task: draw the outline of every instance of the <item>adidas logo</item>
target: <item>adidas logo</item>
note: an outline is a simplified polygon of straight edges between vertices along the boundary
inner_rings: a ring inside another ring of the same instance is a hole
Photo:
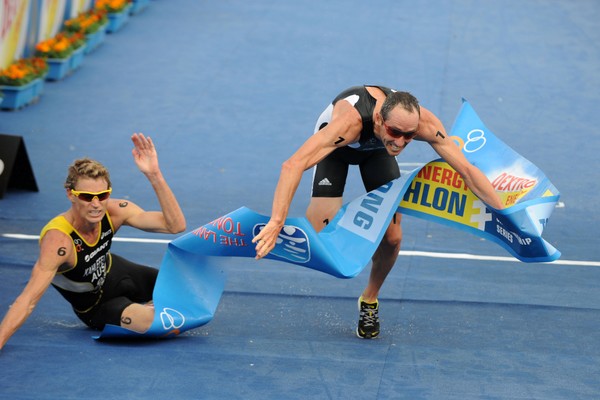
[[[322,179],[318,184],[320,186],[332,186],[332,183],[326,178]]]

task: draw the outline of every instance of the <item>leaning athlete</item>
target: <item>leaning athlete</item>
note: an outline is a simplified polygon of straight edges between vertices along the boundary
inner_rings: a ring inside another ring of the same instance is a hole
[[[460,174],[469,188],[484,202],[498,209],[503,207],[491,184],[484,174],[467,160],[453,141],[448,136],[441,122],[432,112],[421,106],[416,98],[409,93],[397,91],[381,86],[355,86],[345,90],[337,96],[321,115],[316,126],[316,132],[283,164],[273,199],[272,213],[269,222],[253,240],[256,245],[256,259],[264,257],[273,249],[304,171],[316,165],[313,176],[312,196],[307,212],[307,218],[318,233],[323,229],[342,206],[342,198],[349,166],[358,164],[365,189],[369,192],[401,175],[395,158],[414,140],[427,142],[442,158]],[[377,337],[380,331],[378,294],[387,276],[393,267],[398,256],[402,237],[401,214],[396,213],[382,240],[372,258],[372,266],[368,283],[358,300],[359,310],[359,320],[356,332],[359,337],[369,339]]]
[[[50,221],[42,230],[40,237],[40,252],[28,282],[22,292],[10,307],[0,325],[0,350],[27,319],[50,284],[70,303],[76,315],[89,327],[100,330],[107,324],[117,325],[138,332],[144,332],[149,329],[154,318],[152,295],[158,272],[155,268],[135,264],[110,252],[112,238],[122,225],[126,225],[146,231],[175,234],[184,231],[186,226],[185,218],[176,198],[165,180],[159,167],[157,154],[152,140],[140,133],[132,136],[134,147],[132,152],[135,163],[151,184],[161,207],[161,211],[145,211],[131,201],[111,198],[112,188],[109,172],[102,164],[88,158],[76,159],[69,168],[65,184],[66,196],[71,204],[70,208]]]

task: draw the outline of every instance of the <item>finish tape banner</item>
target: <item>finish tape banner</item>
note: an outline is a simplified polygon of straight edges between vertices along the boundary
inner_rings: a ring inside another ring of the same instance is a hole
[[[250,242],[267,223],[270,218],[242,207],[172,241],[161,264],[153,296],[155,315],[151,328],[143,335],[117,326],[107,324],[97,339],[137,336],[160,337],[171,336],[204,325],[212,319],[222,293],[225,280],[224,273],[228,257],[255,257],[255,245]],[[414,173],[406,177],[402,177],[360,197],[342,208],[328,226],[317,234],[306,218],[288,218],[279,235],[276,246],[266,258],[285,262],[316,270],[341,278],[352,278],[364,269],[378,245]]]
[[[497,138],[483,123],[468,102],[463,101],[463,105],[452,129],[452,137],[468,160],[485,174],[491,182],[504,204],[505,210],[496,210],[488,206],[478,199],[466,186],[460,175],[453,170],[448,164],[440,160],[430,162],[422,168],[411,182],[400,204],[398,212],[430,220],[464,230],[498,243],[516,258],[524,262],[549,262],[560,258],[560,252],[541,237],[544,228],[560,196],[558,191],[541,170],[513,150]]]
[[[287,218],[275,247],[266,258],[316,270],[340,278],[352,278],[359,274],[369,262],[396,211],[452,226],[492,240],[523,262],[543,262],[556,260],[561,253],[540,237],[560,194],[542,172],[499,140],[485,127],[469,104],[464,102],[452,131],[452,136],[469,160],[487,175],[508,207],[503,210],[495,210],[484,204],[466,187],[460,176],[444,162],[436,160],[344,205],[327,227],[317,234],[306,218]],[[136,336],[155,337],[173,336],[208,323],[213,317],[224,289],[227,257],[255,257],[253,239],[270,218],[243,207],[171,241],[163,259],[154,291],[155,316],[151,328],[143,334],[130,331],[119,326],[107,325],[96,339],[105,339]]]

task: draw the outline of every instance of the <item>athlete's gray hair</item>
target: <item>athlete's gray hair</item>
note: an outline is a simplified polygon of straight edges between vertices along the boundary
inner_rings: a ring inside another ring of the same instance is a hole
[[[100,162],[87,158],[82,158],[74,161],[68,168],[68,174],[64,186],[67,189],[74,189],[77,183],[80,178],[99,179],[103,179],[107,182],[108,188],[112,187],[108,170]]]
[[[389,94],[386,98],[381,108],[380,112],[382,117],[384,121],[386,121],[392,109],[393,109],[397,106],[400,106],[407,111],[412,112],[416,111],[420,116],[420,108],[418,100],[411,94],[407,92],[397,91]]]

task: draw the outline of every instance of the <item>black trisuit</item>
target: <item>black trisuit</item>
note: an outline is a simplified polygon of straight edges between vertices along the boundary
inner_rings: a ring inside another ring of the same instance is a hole
[[[359,141],[336,149],[315,166],[313,178],[312,197],[342,197],[348,172],[348,165],[358,165],[365,188],[367,192],[375,189],[386,183],[399,177],[400,171],[395,157],[388,154],[382,142],[375,137],[373,130],[373,112],[377,100],[371,96],[365,86],[356,86],[348,89],[339,94],[320,116],[315,127],[315,132],[326,126],[331,120],[334,105],[341,100],[346,100],[358,111],[361,117],[363,126]],[[387,95],[394,90],[385,87],[367,85],[371,87],[377,87]]]
[[[71,305],[76,314],[86,325],[99,330],[103,329],[105,324],[120,325],[121,315],[124,309],[132,303],[144,303],[152,300],[152,295],[158,272],[157,269],[139,265],[132,263],[121,257],[110,253],[110,249],[114,231],[110,217],[107,212],[99,224],[101,228],[95,243],[87,243],[72,225],[62,216],[58,216],[51,220],[42,230],[40,237],[40,241],[48,231],[53,229],[61,231],[71,238],[76,256],[74,267],[61,266],[51,283],[58,291]]]

